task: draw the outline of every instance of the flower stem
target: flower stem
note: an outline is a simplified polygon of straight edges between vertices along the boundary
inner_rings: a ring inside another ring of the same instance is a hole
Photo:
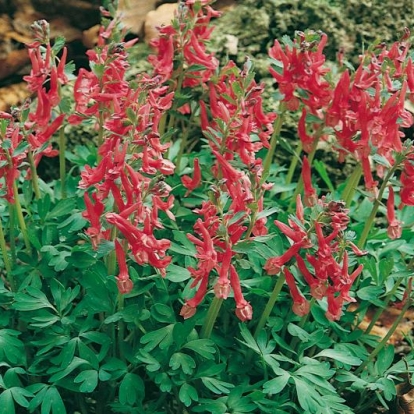
[[[286,178],[285,183],[286,186],[290,184],[292,181],[295,170],[299,160],[300,160],[300,154],[302,150],[302,144],[303,143],[299,142],[292,158],[291,161]],[[289,191],[284,191],[281,195],[282,200],[286,199],[288,192]]]
[[[10,202],[9,205],[9,224],[8,228],[9,234],[9,245],[11,256],[12,266],[13,268],[16,262],[16,253],[15,232],[15,210],[12,204]]]
[[[341,196],[342,200],[345,202],[347,207],[349,207],[351,203],[362,174],[362,168],[360,163],[358,163],[350,176]]]
[[[16,287],[12,274],[12,270],[11,263],[9,258],[5,240],[5,237],[1,220],[0,221],[0,247],[2,252],[3,262],[5,267],[7,278],[8,281],[10,285],[10,289],[14,292]]]
[[[323,130],[322,126],[316,133],[312,148],[307,158],[308,158],[309,165],[312,166],[313,159],[314,159],[318,144],[323,131]],[[297,185],[289,206],[288,211],[291,212],[296,202],[297,195],[302,192],[303,188],[303,180],[301,175]]]
[[[371,361],[378,355],[380,351],[384,348],[388,341],[394,333],[404,316],[406,312],[411,305],[410,294],[411,296],[411,286],[408,289],[408,297],[406,302],[401,310],[401,311],[386,335],[377,346],[371,353],[367,359],[362,363],[354,373],[356,375],[360,374]]]
[[[285,277],[283,273],[281,273],[277,281],[270,297],[257,325],[254,335],[255,340],[261,331],[264,327],[272,310],[273,310],[275,304],[283,287],[285,281]]]
[[[270,145],[263,164],[263,170],[262,177],[261,181],[263,182],[267,179],[269,172],[274,156],[278,139],[280,135],[281,130],[284,120],[284,115],[286,111],[284,104],[281,104],[280,108],[280,112],[274,123],[274,128],[272,136],[271,135]]]
[[[398,163],[395,163],[391,169],[388,172],[386,176],[383,181],[378,194],[375,201],[369,217],[366,222],[360,238],[357,245],[360,249],[364,248],[367,239],[370,231],[378,210],[381,204],[381,199],[390,179],[399,165]]]
[[[29,252],[31,250],[31,246],[28,237],[26,224],[23,215],[21,205],[19,200],[19,196],[17,187],[16,182],[13,183],[14,203],[15,209],[17,216],[20,228],[26,248]]]
[[[66,160],[65,156],[66,146],[66,137],[64,132],[64,128],[61,128],[59,132],[59,167],[60,175],[61,195],[61,199],[65,199],[67,195],[66,188]]]
[[[200,337],[200,338],[205,339],[206,339],[210,338],[212,331],[213,328],[221,307],[223,300],[224,299],[220,298],[214,297],[213,301],[211,303],[204,323],[201,330]]]
[[[118,350],[119,356],[122,361],[125,361],[125,358],[123,350],[124,348],[125,326],[125,321],[121,319],[118,323]],[[118,312],[122,311],[124,307],[124,295],[120,293],[118,293]]]
[[[36,200],[39,200],[41,197],[39,188],[37,171],[34,160],[33,154],[31,150],[29,150],[28,153],[28,157],[30,166],[31,176],[34,194]]]

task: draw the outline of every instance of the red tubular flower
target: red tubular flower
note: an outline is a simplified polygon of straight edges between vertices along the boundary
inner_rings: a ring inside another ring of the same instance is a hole
[[[277,275],[281,270],[282,266],[294,257],[302,247],[302,241],[294,244],[281,256],[269,258],[263,268],[267,273],[269,275]]]
[[[181,310],[180,315],[185,319],[192,317],[196,313],[196,309],[198,305],[202,302],[207,291],[208,281],[208,277],[203,277],[194,297],[186,301]]]
[[[193,178],[186,176],[181,177],[181,181],[184,186],[188,190],[185,195],[186,198],[192,190],[193,191],[195,189],[200,185],[201,181],[201,171],[198,158],[194,158],[194,167]]]
[[[214,291],[217,298],[223,299],[227,299],[230,292],[229,269],[230,269],[231,261],[233,254],[232,250],[231,250],[230,246],[227,246],[226,250],[223,255],[222,259],[222,263],[220,267],[218,280],[214,287]]]
[[[118,289],[121,294],[126,294],[131,291],[133,287],[133,283],[130,279],[126,261],[125,253],[123,248],[119,242],[115,239],[115,248],[119,269],[119,273],[117,277],[116,276],[117,281],[117,285]]]
[[[327,285],[326,281],[317,279],[311,274],[306,265],[304,261],[300,255],[295,256],[298,268],[302,274],[309,286],[311,291],[311,295],[316,299],[321,300],[325,295],[327,289]]]
[[[234,293],[234,297],[236,304],[236,315],[240,320],[244,322],[252,319],[253,310],[249,302],[244,299],[241,289],[239,277],[236,270],[232,264],[230,267],[230,282]]]
[[[314,206],[317,202],[317,195],[311,181],[311,170],[309,162],[306,156],[303,158],[302,171],[302,178],[304,186],[304,201],[306,206],[310,207]]]
[[[343,297],[340,295],[335,296],[335,294],[334,290],[330,288],[328,291],[327,299],[328,303],[328,308],[326,314],[325,314],[328,320],[332,321],[339,320],[342,314]]]
[[[298,228],[293,229],[284,223],[281,222],[275,219],[274,223],[279,229],[279,230],[294,242],[297,243],[303,240],[307,236],[306,232],[302,229]]]
[[[387,202],[387,215],[388,225],[387,232],[388,236],[392,239],[397,239],[401,237],[402,231],[402,225],[401,221],[397,220],[395,216],[394,197],[394,191],[392,186],[389,186],[389,194]]]
[[[307,131],[306,130],[306,110],[304,107],[302,110],[302,114],[299,120],[298,125],[298,134],[305,152],[310,153],[312,150],[314,139],[312,136],[308,135]]]
[[[288,285],[293,301],[292,311],[297,315],[302,317],[308,314],[310,310],[310,305],[308,301],[304,297],[299,290],[297,286],[293,275],[286,266],[283,271],[286,278],[286,282]]]

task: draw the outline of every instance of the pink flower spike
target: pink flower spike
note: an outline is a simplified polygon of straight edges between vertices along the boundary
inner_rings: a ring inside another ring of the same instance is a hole
[[[292,307],[292,311],[297,315],[302,317],[308,314],[310,310],[310,306],[309,302],[305,299],[297,287],[296,282],[293,275],[286,266],[283,270],[292,298],[294,302]]]
[[[388,236],[392,239],[397,239],[401,237],[402,231],[402,225],[401,221],[397,220],[395,216],[394,195],[394,191],[392,185],[389,188],[389,194],[387,202],[387,215],[388,225],[387,232]]]
[[[190,193],[192,191],[197,188],[200,184],[201,180],[201,171],[198,158],[194,158],[194,167],[193,178],[192,178],[188,176],[183,176],[181,179],[183,186],[188,190],[185,195],[187,197]]]
[[[306,156],[303,158],[302,173],[302,178],[304,186],[304,201],[306,206],[310,207],[314,206],[317,202],[317,195],[311,181],[311,170],[309,162]]]

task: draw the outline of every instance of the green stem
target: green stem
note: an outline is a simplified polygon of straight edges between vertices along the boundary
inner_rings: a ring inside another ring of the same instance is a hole
[[[391,290],[386,297],[385,296],[384,302],[382,307],[378,308],[371,321],[369,325],[365,331],[364,334],[368,335],[371,331],[375,324],[381,316],[393,296],[402,282],[404,278],[399,278]]]
[[[212,331],[213,328],[221,307],[223,300],[223,299],[215,297],[211,303],[208,311],[206,317],[206,319],[202,327],[200,335],[200,338],[205,339],[206,339],[210,338]]]
[[[320,137],[321,137],[323,130],[321,126],[316,133],[315,135],[315,139],[313,143],[311,151],[308,155],[308,161],[310,166],[312,166],[312,163],[315,156]],[[303,188],[303,180],[301,175],[288,209],[289,212],[291,212],[296,202],[297,195],[302,192]]]
[[[65,199],[67,195],[66,188],[66,160],[65,156],[66,146],[66,137],[64,132],[64,128],[61,128],[59,132],[59,167],[60,175],[61,195],[61,199]]]
[[[107,263],[107,269],[108,275],[113,276],[115,275],[117,261],[115,249],[108,253],[106,265]],[[111,231],[111,240],[114,242],[117,236],[117,230],[114,226]]]
[[[9,203],[9,244],[11,256],[12,263],[12,267],[14,267],[16,263],[16,253],[15,232],[15,209],[14,209],[12,204]]]
[[[195,111],[192,111],[189,119],[187,127],[184,130],[181,141],[179,151],[177,155],[176,164],[178,170],[177,172],[181,171],[180,170],[180,165],[182,156],[184,153],[187,145],[189,133],[190,133],[190,128],[194,120],[194,117]]]
[[[270,297],[257,325],[254,335],[255,340],[261,331],[264,327],[272,311],[282,289],[285,281],[285,277],[283,273],[281,273],[277,281]]]
[[[278,139],[280,135],[281,129],[284,121],[284,117],[286,110],[284,104],[281,104],[279,116],[276,119],[274,123],[274,130],[270,142],[270,146],[265,158],[263,165],[263,170],[262,177],[261,181],[263,182],[267,179],[269,172],[274,156]]]
[[[15,288],[16,288],[12,273],[12,268],[11,263],[9,259],[7,248],[5,240],[5,237],[1,220],[0,221],[0,246],[2,253],[4,266],[6,271],[7,279],[10,285],[10,289],[15,292]]]
[[[369,217],[366,222],[360,238],[357,244],[357,246],[361,249],[365,248],[364,247],[370,231],[378,210],[381,204],[382,197],[390,179],[400,164],[395,163],[389,171],[383,181],[381,186],[377,197],[375,201]]]
[[[300,154],[302,150],[302,144],[303,143],[299,142],[292,158],[286,178],[285,183],[286,186],[289,185],[292,181],[295,170],[298,163],[300,159]],[[282,200],[286,199],[288,192],[289,191],[284,191],[281,195]]]
[[[125,323],[121,318],[118,323],[118,348],[119,358],[123,361],[125,361],[125,358],[123,350],[124,349],[125,327]],[[120,293],[118,293],[118,312],[120,312],[124,307],[124,295]]]
[[[174,92],[176,94],[180,94],[182,88],[182,84],[184,79],[184,72],[181,66],[181,69],[177,79],[177,86]],[[171,113],[168,124],[168,130],[169,130],[174,127],[175,123],[175,116]],[[172,106],[172,110],[175,111],[177,110],[177,102],[175,99],[174,102]]]
[[[411,288],[409,288],[409,294],[406,302],[401,310],[401,311],[386,335],[379,343],[369,356],[358,368],[354,373],[355,375],[359,375],[372,360],[378,355],[380,351],[384,348],[388,341],[394,333],[404,316],[406,312],[411,305],[410,294],[411,296]]]
[[[31,150],[29,150],[28,153],[29,164],[30,164],[31,177],[35,199],[38,200],[41,198],[39,187],[37,171],[34,160],[33,154]]]
[[[348,180],[348,181],[345,188],[344,189],[341,197],[343,201],[345,201],[347,207],[349,207],[352,201],[354,195],[362,174],[362,169],[361,164],[358,163],[355,168]]]
[[[14,205],[18,220],[20,228],[26,248],[29,252],[31,250],[31,246],[29,241],[26,224],[23,215],[21,205],[19,200],[19,196],[17,186],[15,181],[13,184],[14,201]]]

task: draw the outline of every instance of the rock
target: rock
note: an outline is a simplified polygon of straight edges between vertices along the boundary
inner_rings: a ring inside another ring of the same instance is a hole
[[[121,21],[129,31],[133,34],[138,35],[142,35],[144,23],[148,12],[154,10],[156,6],[157,0],[119,0],[118,14],[121,15]]]
[[[165,25],[169,25],[173,19],[178,6],[176,3],[165,3],[160,6],[155,10],[148,12],[145,21],[145,42],[148,43],[153,39],[158,36],[158,27]]]
[[[31,92],[28,91],[26,82],[21,82],[19,83],[2,87],[0,87],[0,111],[9,111],[11,106],[17,106],[24,102],[24,100],[30,96]]]

